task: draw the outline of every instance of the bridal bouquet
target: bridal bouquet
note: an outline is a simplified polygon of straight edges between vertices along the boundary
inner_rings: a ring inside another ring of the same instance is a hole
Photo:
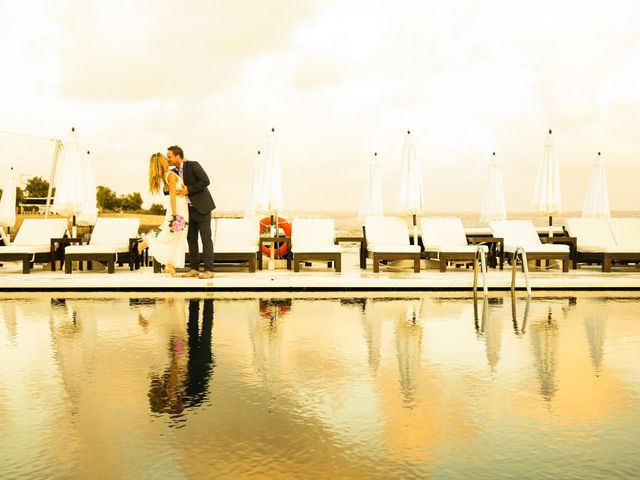
[[[171,232],[182,232],[188,224],[185,219],[182,215],[172,215],[169,221],[169,228]]]

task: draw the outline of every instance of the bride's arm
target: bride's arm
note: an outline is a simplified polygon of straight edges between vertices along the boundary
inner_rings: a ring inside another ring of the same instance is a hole
[[[172,215],[177,215],[176,196],[176,192],[177,176],[175,173],[171,172],[167,177],[168,182],[169,186],[170,204]]]

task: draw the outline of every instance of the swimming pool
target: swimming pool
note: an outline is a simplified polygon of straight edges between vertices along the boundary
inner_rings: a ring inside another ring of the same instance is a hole
[[[380,478],[625,478],[640,476],[640,346],[639,295],[581,293],[533,297],[503,295],[476,301],[466,294],[336,295],[212,296],[136,294],[39,294],[3,296],[0,311],[0,470],[3,478],[207,478],[211,477]]]

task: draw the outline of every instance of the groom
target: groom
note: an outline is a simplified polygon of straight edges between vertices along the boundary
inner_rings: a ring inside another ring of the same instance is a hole
[[[197,277],[201,279],[209,279],[214,277],[213,270],[213,260],[214,256],[211,229],[211,212],[215,208],[215,204],[207,187],[210,183],[208,176],[202,167],[198,162],[185,160],[183,150],[178,146],[170,146],[167,152],[167,158],[170,164],[176,168],[184,184],[183,188],[176,191],[177,195],[186,196],[188,200],[189,216],[189,224],[187,237],[189,248],[189,259],[190,269],[183,277]],[[203,250],[205,272],[200,274],[199,271],[200,259],[198,241],[198,232],[200,236]]]

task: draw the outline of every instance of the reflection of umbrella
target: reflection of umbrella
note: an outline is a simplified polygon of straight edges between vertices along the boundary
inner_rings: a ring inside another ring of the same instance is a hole
[[[10,229],[15,227],[16,220],[16,192],[17,184],[15,174],[12,167],[6,180],[0,200],[0,226]]]
[[[361,201],[359,212],[359,218],[363,219],[368,216],[383,216],[382,180],[381,165],[377,153],[375,153],[370,163],[369,173],[364,192]]]
[[[540,393],[547,402],[551,401],[557,392],[556,380],[557,360],[557,353],[558,333],[557,324],[552,321],[551,312],[550,306],[546,321],[539,321],[532,324],[529,329],[534,356],[536,369],[540,383]]]
[[[374,373],[379,369],[381,354],[381,316],[369,311],[372,310],[365,305],[362,310],[362,322],[365,339],[367,344],[368,358],[368,362],[369,366]]]
[[[247,218],[255,217],[260,212],[261,206],[261,202],[262,188],[261,184],[264,174],[264,157],[262,156],[260,151],[258,151],[254,164],[248,199],[246,204],[244,217]]]
[[[546,137],[544,155],[543,161],[539,170],[533,197],[533,208],[534,212],[542,213],[549,216],[549,236],[553,236],[552,227],[552,217],[561,211],[561,201],[560,182],[558,152],[552,136],[552,129]]]
[[[489,163],[489,168],[486,188],[480,220],[485,222],[506,220],[506,212],[503,177],[502,172],[498,163],[494,151]]]
[[[97,322],[94,305],[89,302],[56,301],[52,299],[50,310],[50,327],[54,356],[66,391],[69,397],[71,409],[74,413],[78,411],[81,396],[87,377],[93,369],[93,361],[97,337]]]
[[[82,175],[83,169],[81,154],[77,134],[73,128],[65,143],[61,161],[57,168],[56,177],[56,191],[52,208],[54,212],[64,216],[73,216],[73,236],[76,236],[75,226],[76,224],[76,217],[80,212],[82,207],[83,195]]]
[[[582,217],[607,218],[611,217],[609,202],[609,198],[605,164],[600,151],[594,162],[590,182],[583,207]]]
[[[90,153],[88,150],[86,156],[83,160],[82,179],[81,185],[83,194],[80,211],[78,215],[77,222],[80,225],[95,225],[98,213],[97,204],[95,170],[93,162],[90,157]]]
[[[585,315],[585,324],[590,350],[592,362],[596,372],[596,375],[599,375],[603,357],[603,351],[606,328],[606,320],[608,315],[606,311],[595,308],[590,308]]]
[[[398,360],[400,389],[403,395],[406,407],[414,408],[416,400],[415,395],[420,374],[422,345],[423,328],[419,318],[419,314],[418,309],[414,303],[406,305],[406,309],[403,313],[396,321],[396,344]]]
[[[407,131],[402,156],[401,178],[398,197],[398,209],[400,212],[412,215],[413,225],[414,244],[417,245],[417,229],[416,216],[423,211],[424,205],[424,198],[421,165],[417,160],[415,148],[409,131]]]
[[[488,309],[488,301],[487,297],[484,297],[481,331],[483,333],[485,341],[487,359],[489,366],[493,369],[498,365],[500,358],[502,331],[502,316],[494,314],[490,315]]]

